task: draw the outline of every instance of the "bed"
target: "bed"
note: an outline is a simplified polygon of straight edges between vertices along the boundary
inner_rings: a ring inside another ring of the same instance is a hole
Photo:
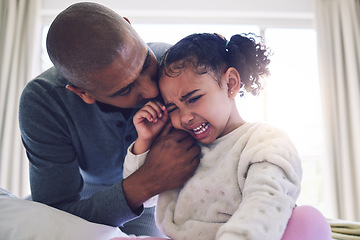
[[[51,239],[62,240],[69,240],[73,239],[80,240],[107,240],[123,238],[125,237],[131,239],[132,237],[125,234],[115,227],[92,223],[75,216],[48,206],[43,204],[18,198],[5,190],[0,188],[0,236],[2,240],[26,239],[27,240],[47,240]],[[328,220],[332,230],[332,238],[338,240],[360,240],[360,222],[349,221],[333,219]]]
[[[122,232],[117,228],[99,224],[92,223],[75,216],[48,206],[43,204],[18,198],[3,189],[0,189],[0,240],[48,240],[52,239],[61,240],[68,240],[75,239],[80,240],[85,239],[90,240],[108,240],[119,237],[126,237],[127,235]]]

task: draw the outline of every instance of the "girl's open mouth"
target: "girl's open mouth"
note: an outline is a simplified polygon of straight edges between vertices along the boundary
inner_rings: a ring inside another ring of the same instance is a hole
[[[193,131],[195,135],[198,135],[204,132],[208,129],[209,125],[209,123],[202,123],[201,125],[194,129],[191,130]]]

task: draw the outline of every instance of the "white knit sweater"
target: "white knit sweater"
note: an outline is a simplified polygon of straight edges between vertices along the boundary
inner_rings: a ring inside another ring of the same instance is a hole
[[[200,164],[192,178],[188,180],[182,188],[169,191],[159,194],[156,211],[156,218],[158,226],[166,235],[175,240],[210,240],[214,239],[221,240],[280,240],[283,234],[300,191],[300,183],[302,174],[301,163],[297,151],[285,133],[267,124],[255,123],[247,123],[208,145],[201,145],[202,156]],[[135,156],[129,150],[124,165],[124,177],[128,176],[143,164],[147,153]]]

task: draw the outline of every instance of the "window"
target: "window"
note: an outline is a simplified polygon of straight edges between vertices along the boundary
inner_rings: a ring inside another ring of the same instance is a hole
[[[322,112],[320,102],[320,93],[317,66],[316,32],[312,29],[267,29],[265,32],[265,38],[274,53],[272,57],[271,70],[272,74],[266,84],[265,103],[265,120],[277,125],[284,129],[291,137],[300,154],[303,164],[303,169],[302,192],[299,198],[298,204],[309,204],[317,207],[326,215],[329,208],[326,204],[325,199],[324,185],[325,174],[323,171],[324,156],[322,116]]]

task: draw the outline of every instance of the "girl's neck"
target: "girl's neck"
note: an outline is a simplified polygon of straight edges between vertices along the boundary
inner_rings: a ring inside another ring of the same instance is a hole
[[[242,119],[242,118],[237,110],[238,109],[234,110],[229,119],[229,121],[227,125],[227,129],[223,135],[219,136],[220,137],[224,136],[228,134],[241,126],[246,123],[246,121]]]

